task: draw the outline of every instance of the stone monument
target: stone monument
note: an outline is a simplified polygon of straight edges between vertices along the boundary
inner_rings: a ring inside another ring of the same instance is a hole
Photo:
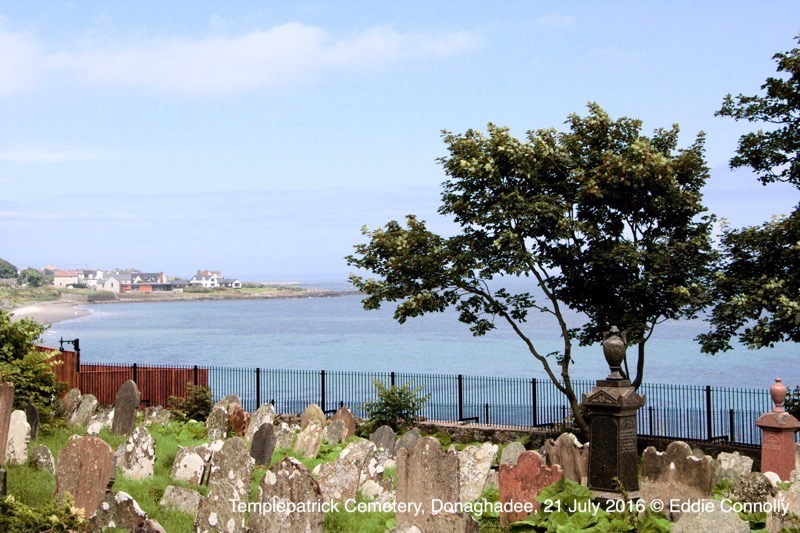
[[[11,417],[13,410],[14,385],[3,381],[2,375],[0,375],[0,497],[6,496],[6,472],[4,468],[4,463]]]
[[[772,411],[764,414],[756,421],[756,425],[762,430],[762,446],[761,471],[766,472],[770,471],[776,473],[782,480],[786,481],[790,479],[792,471],[795,467],[795,434],[800,428],[800,421],[782,408],[787,391],[780,378],[776,378],[775,382],[770,389],[770,393],[775,406]]]
[[[604,334],[603,351],[611,371],[610,375],[604,380],[598,380],[596,386],[587,394],[583,396],[582,403],[589,411],[591,422],[591,444],[589,448],[589,461],[588,486],[599,500],[614,500],[623,498],[623,490],[630,499],[639,497],[637,441],[637,410],[645,404],[645,397],[637,393],[629,380],[622,378],[621,365],[624,359],[627,346],[626,334],[620,332],[616,326],[612,326],[609,332]]]

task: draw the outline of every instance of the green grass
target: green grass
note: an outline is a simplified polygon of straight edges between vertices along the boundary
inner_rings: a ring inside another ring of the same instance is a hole
[[[339,512],[329,512],[325,514],[324,531],[331,533],[382,533],[394,529],[395,525],[395,514],[391,512],[361,512],[357,511],[349,512],[345,509],[341,504]],[[359,497],[355,500],[359,503],[367,503],[368,501]]]

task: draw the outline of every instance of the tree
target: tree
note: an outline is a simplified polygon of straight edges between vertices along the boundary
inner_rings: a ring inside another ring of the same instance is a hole
[[[29,267],[19,273],[18,282],[21,284],[26,284],[31,287],[39,287],[45,284],[45,276],[39,271],[33,268]]]
[[[17,267],[12,264],[4,259],[0,258],[0,278],[16,278],[18,273]]]
[[[634,386],[642,383],[646,343],[657,324],[667,319],[693,317],[705,304],[709,261],[714,257],[710,242],[711,217],[703,216],[700,190],[707,178],[702,133],[689,148],[677,150],[678,127],[656,130],[651,138],[640,134],[641,121],[627,118],[613,120],[596,104],[590,104],[587,117],[569,116],[569,131],[560,133],[552,129],[530,131],[525,142],[512,137],[507,129],[488,125],[488,135],[472,130],[460,135],[443,134],[450,155],[439,160],[449,178],[443,185],[441,215],[451,215],[461,230],[452,237],[437,236],[411,214],[403,227],[394,220],[377,230],[362,229],[369,242],[355,246],[355,254],[346,257],[349,264],[371,272],[375,278],[351,274],[351,282],[365,294],[364,309],[377,309],[385,302],[399,302],[393,317],[402,323],[409,318],[454,307],[475,336],[494,330],[497,318],[509,324],[558,389],[566,395],[580,430],[589,435],[570,377],[573,340],[585,345],[599,342],[611,324],[627,330],[629,342],[638,345]],[[564,344],[561,352],[542,353],[524,327],[531,310],[547,314],[559,329]],[[529,289],[517,293],[502,285],[504,276],[530,279]],[[566,322],[564,308],[580,311],[588,318],[585,324]],[[533,294],[537,286],[543,297]]]
[[[704,352],[715,353],[731,349],[731,340],[735,338],[752,348],[768,347],[785,340],[800,342],[800,274],[797,269],[800,252],[800,205],[788,216],[778,216],[762,225],[737,229],[723,226],[721,242],[722,258],[721,269],[715,279],[713,294],[713,307],[710,317],[711,331],[698,337]],[[755,96],[727,95],[717,115],[767,125],[770,129],[745,134],[740,138],[737,153],[730,161],[731,168],[750,167],[762,183],[785,182],[800,188],[800,69],[800,49],[795,49],[775,54],[778,76],[768,78],[761,88],[764,94]]]

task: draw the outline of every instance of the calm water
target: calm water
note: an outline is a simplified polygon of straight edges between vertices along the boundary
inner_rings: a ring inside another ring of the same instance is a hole
[[[359,296],[273,300],[180,302],[89,305],[92,315],[55,324],[45,335],[46,344],[56,347],[58,338],[80,338],[83,361],[330,370],[364,370],[546,378],[542,368],[510,329],[504,326],[482,338],[474,338],[452,312],[413,319],[402,325],[395,323],[390,308],[369,312],[362,310]],[[701,320],[660,324],[648,344],[645,381],[652,382],[767,388],[775,377],[782,377],[788,387],[800,383],[797,356],[800,346],[789,344],[753,352],[744,348],[712,357],[701,354],[693,338],[706,328]],[[576,349],[572,377],[584,379],[602,379],[608,371],[599,345]],[[525,328],[542,354],[560,349],[558,329],[545,315],[534,313]],[[635,364],[635,350],[631,350],[631,364]]]

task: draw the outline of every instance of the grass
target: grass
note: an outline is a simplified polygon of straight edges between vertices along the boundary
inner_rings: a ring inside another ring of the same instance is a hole
[[[60,299],[63,290],[50,285],[43,287],[18,287],[6,285],[0,285],[0,302],[4,302],[8,307],[12,308],[27,302],[51,301]]]

